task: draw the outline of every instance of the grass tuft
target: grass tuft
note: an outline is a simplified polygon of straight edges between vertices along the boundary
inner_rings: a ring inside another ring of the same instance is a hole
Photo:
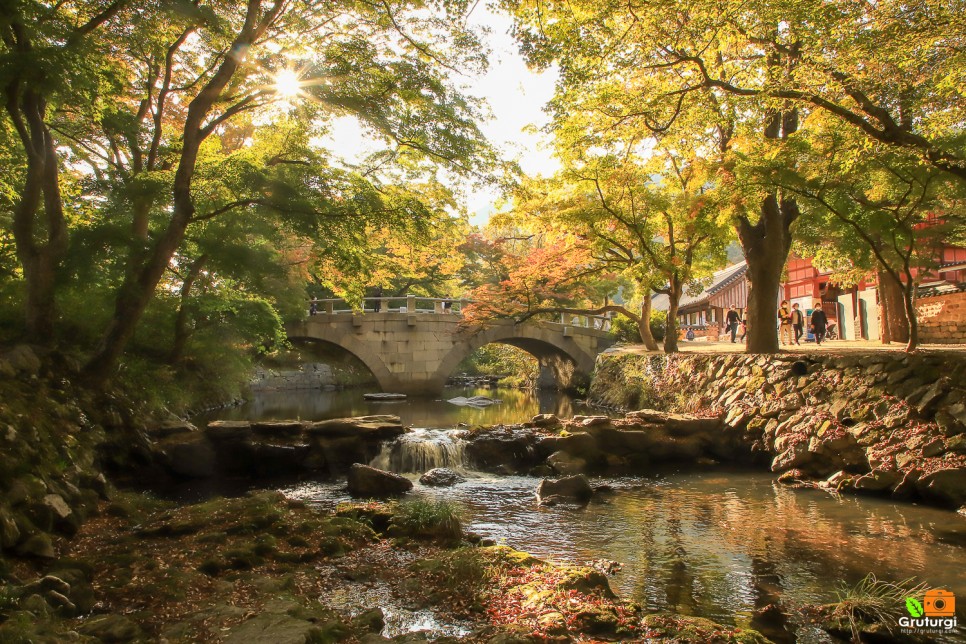
[[[863,624],[880,624],[891,633],[898,625],[898,620],[904,613],[907,597],[922,597],[929,588],[926,583],[916,583],[915,578],[911,578],[898,582],[889,582],[878,579],[874,574],[870,573],[858,583],[851,587],[843,585],[838,588],[837,595],[838,602],[833,612],[833,617],[845,619],[848,623],[852,633],[853,641],[859,642]]]
[[[400,504],[393,516],[390,526],[390,533],[394,536],[436,540],[443,542],[450,542],[459,541],[463,535],[462,525],[457,508],[454,504],[444,501],[415,500]]]

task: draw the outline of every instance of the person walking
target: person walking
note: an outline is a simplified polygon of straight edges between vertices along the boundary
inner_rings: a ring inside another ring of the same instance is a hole
[[[745,342],[747,334],[747,318],[745,317],[740,321],[741,329],[741,337],[738,339],[742,342]]]
[[[824,311],[823,311],[821,303],[817,303],[811,315],[811,326],[817,345],[821,345],[822,341],[824,341],[828,325],[828,319]]]
[[[800,339],[804,333],[804,316],[797,303],[792,305],[791,318],[791,322],[794,332],[794,342],[796,345],[800,345]]]
[[[309,316],[316,316],[318,309],[318,302],[316,298],[313,298],[310,303],[309,312]]]
[[[381,299],[383,295],[383,290],[381,284],[374,289],[373,297],[375,298],[373,307],[373,311],[377,313],[381,311],[381,307],[382,303]]]
[[[791,311],[788,306],[788,301],[783,300],[778,310],[777,314],[779,322],[779,334],[782,345],[787,345],[792,343]]]
[[[731,343],[736,343],[736,338],[740,321],[740,317],[732,304],[726,316],[726,320],[727,326],[726,330],[731,332]]]

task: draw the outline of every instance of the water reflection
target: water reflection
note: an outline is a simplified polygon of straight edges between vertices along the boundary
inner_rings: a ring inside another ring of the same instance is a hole
[[[364,400],[361,388],[338,391],[303,390],[254,393],[243,406],[208,413],[199,420],[228,419],[274,420],[299,418],[310,420],[377,414],[394,414],[400,416],[404,424],[417,427],[436,428],[456,427],[460,422],[469,425],[479,425],[520,423],[539,413],[553,413],[565,418],[587,411],[583,406],[576,404],[570,396],[555,391],[450,387],[441,396],[433,398],[411,397],[402,401],[377,402]],[[445,401],[459,396],[468,397],[482,395],[500,399],[502,403],[483,408],[459,407]]]
[[[774,484],[770,475],[746,472],[677,474],[656,479],[621,479],[608,481],[618,489],[615,495],[584,507],[538,507],[534,501],[535,478],[480,475],[445,491],[416,485],[415,494],[459,502],[470,529],[544,558],[582,562],[604,558],[621,562],[625,567],[611,580],[615,590],[653,610],[667,609],[742,626],[757,626],[754,615],[767,605],[777,603],[789,611],[806,603],[833,602],[838,584],[854,584],[871,572],[882,579],[897,581],[913,576],[933,586],[943,587],[962,597],[966,596],[966,570],[963,566],[966,520],[949,511],[857,497],[837,498],[818,491],[794,491]],[[344,497],[340,488],[330,484],[315,484],[287,491],[327,506]],[[799,641],[828,641],[826,636],[791,626]],[[777,640],[792,641],[790,632],[784,638],[768,633]],[[966,641],[961,633],[945,641]]]
[[[948,511],[863,497],[834,497],[819,491],[798,491],[776,485],[770,473],[720,471],[610,480],[617,493],[584,507],[537,507],[534,495],[537,479],[474,474],[453,488],[435,489],[416,484],[414,494],[458,502],[469,529],[547,559],[583,562],[609,558],[625,565],[612,581],[615,590],[653,610],[668,609],[741,626],[761,627],[755,615],[769,604],[779,604],[786,613],[806,604],[835,601],[837,586],[855,584],[870,572],[885,580],[897,581],[912,577],[966,598],[966,518]],[[261,393],[245,406],[216,413],[214,417],[243,419],[324,418],[385,413],[399,414],[405,424],[425,428],[451,428],[461,424],[519,423],[538,413],[554,413],[563,417],[589,411],[555,392],[450,388],[438,399],[412,398],[395,404],[364,401],[362,391]],[[327,507],[347,498],[342,482],[302,484],[284,491]],[[828,637],[812,627],[790,624],[786,633],[767,632],[775,641],[828,642]],[[502,398],[503,404],[481,409],[449,405],[444,399],[477,395]],[[453,440],[437,432],[423,432],[435,455],[449,452],[433,442]],[[436,463],[426,457],[398,467],[415,472]],[[966,642],[962,629],[941,641]],[[458,460],[458,444],[454,444],[450,459]]]

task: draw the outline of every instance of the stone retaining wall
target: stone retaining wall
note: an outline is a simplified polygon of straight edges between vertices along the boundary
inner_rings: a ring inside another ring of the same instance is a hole
[[[257,369],[249,386],[253,390],[263,391],[317,389],[331,390],[335,388],[336,380],[331,366],[323,363],[310,363],[303,365],[298,369],[284,370]]]
[[[920,298],[916,304],[920,329],[920,337],[922,342],[927,343],[950,344],[959,344],[966,343],[966,292],[960,292]]]
[[[932,352],[910,355],[894,352],[752,355],[738,354],[613,355],[600,357],[590,395],[598,403],[631,409],[654,406],[673,411],[717,415],[725,422],[721,430],[730,437],[740,433],[754,456],[769,463],[772,470],[787,480],[805,481],[835,488],[874,492],[957,507],[966,503],[966,362],[961,352]]]

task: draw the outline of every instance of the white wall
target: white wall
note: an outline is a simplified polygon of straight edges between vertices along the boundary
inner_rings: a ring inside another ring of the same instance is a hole
[[[866,318],[868,330],[869,340],[879,340],[881,336],[879,324],[879,307],[877,301],[877,290],[874,288],[859,292],[858,296],[860,300],[866,303],[867,314]]]
[[[853,306],[853,297],[851,293],[839,296],[838,301],[842,308],[842,318],[839,322],[839,338],[846,340],[855,340],[855,319],[856,313]]]

